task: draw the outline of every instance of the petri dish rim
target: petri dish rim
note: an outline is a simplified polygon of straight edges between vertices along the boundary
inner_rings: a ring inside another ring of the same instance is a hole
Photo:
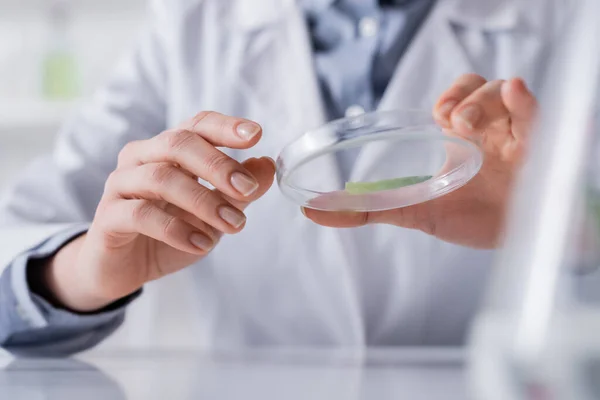
[[[337,151],[353,147],[349,144],[348,146],[338,145],[334,145],[313,154],[292,167],[294,169],[300,168],[321,156]],[[420,183],[410,186],[414,186],[426,184],[438,179],[440,180],[445,179],[461,170],[465,168],[465,164],[460,164],[460,165],[441,175],[435,177],[425,182]],[[327,194],[324,192],[297,187],[293,184],[288,182],[283,178],[281,182],[291,189],[301,193],[318,195]],[[448,142],[454,142],[463,145],[465,144],[465,140],[454,138],[443,138],[437,137],[433,139]],[[386,139],[382,136],[380,139],[364,140],[359,141],[358,139],[354,140],[354,144],[362,142],[367,143],[375,142]],[[420,133],[418,138],[415,134],[414,138],[418,140],[428,140]],[[412,138],[404,136],[397,141],[410,141]],[[392,192],[395,190],[402,190],[403,188],[395,189],[386,190],[386,192]],[[286,175],[288,179],[292,177],[293,173]],[[387,131],[392,131],[397,130],[396,128],[391,128]],[[420,128],[427,127],[431,128],[433,126],[424,126]],[[419,127],[415,127],[416,130]]]
[[[476,167],[469,173],[463,173],[461,177],[461,171],[467,170],[468,162],[463,162],[442,174],[424,182],[419,183],[409,186],[415,190],[427,187],[440,187],[436,190],[430,190],[430,195],[412,203],[401,205],[404,207],[434,199],[454,191],[470,182],[479,172],[484,162],[483,155],[479,145],[476,141],[461,137],[444,134],[441,127],[436,124],[430,114],[420,110],[411,109],[407,110],[378,111],[359,116],[332,121],[320,127],[306,132],[298,136],[281,151],[277,160],[277,181],[280,189],[286,197],[304,207],[332,211],[340,211],[344,209],[319,208],[304,202],[298,201],[299,197],[307,197],[323,195],[330,193],[301,187],[289,182],[299,168],[324,155],[365,144],[392,139],[396,141],[418,141],[437,140],[456,144],[470,148]],[[343,137],[329,143],[321,149],[308,152],[305,157],[291,165],[286,165],[284,158],[287,151],[294,146],[298,146],[301,141],[309,135],[325,134],[337,128],[342,124],[351,124],[355,121],[367,118],[376,120],[380,117],[391,117],[391,121],[395,122],[399,112],[402,115],[409,114],[428,121],[419,124],[409,125],[397,124],[386,124],[373,127],[365,124],[351,133],[344,133]],[[392,196],[405,191],[404,187],[361,195],[367,198],[372,195],[380,195],[386,193]],[[386,207],[358,211],[382,211],[388,209],[401,207]]]

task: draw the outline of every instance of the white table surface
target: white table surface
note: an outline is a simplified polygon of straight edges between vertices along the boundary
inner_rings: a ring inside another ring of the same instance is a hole
[[[190,351],[156,352],[125,352],[83,356],[76,359],[52,360],[39,360],[25,359],[0,361],[0,399],[22,400],[158,400],[251,399],[270,400],[320,399],[327,400],[357,399],[468,400],[462,352],[458,350],[402,350],[380,349],[361,354],[337,351],[257,351],[240,353],[224,352],[210,354]]]

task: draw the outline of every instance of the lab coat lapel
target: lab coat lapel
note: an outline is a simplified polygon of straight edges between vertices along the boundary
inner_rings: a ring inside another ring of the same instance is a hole
[[[278,152],[285,146],[306,131],[323,125],[326,121],[325,110],[314,65],[311,45],[302,10],[293,0],[259,0],[259,5],[244,1],[240,3],[240,26],[243,31],[243,53],[245,59],[238,78],[249,103],[253,103],[258,114],[262,114],[259,122],[264,122],[278,131],[267,133],[276,147]],[[322,163],[322,184],[334,186],[338,179],[339,170],[336,159],[332,157],[320,157],[316,162]]]
[[[237,10],[237,25],[243,39],[241,52],[244,58],[244,64],[239,74],[240,84],[244,86],[248,100],[257,103],[266,112],[275,112],[269,118],[278,118],[278,123],[291,127],[294,131],[279,133],[287,136],[283,142],[288,142],[304,130],[322,125],[326,118],[313,62],[312,53],[302,11],[293,0],[259,0],[257,1],[240,1]]]
[[[253,115],[262,115],[261,121],[265,121],[265,135],[270,135],[269,144],[277,147],[277,152],[306,131],[326,124],[326,114],[313,61],[311,45],[302,10],[295,0],[261,0],[252,2],[243,0],[240,4],[240,27],[244,34],[240,35],[245,61],[237,78],[244,88],[246,101],[255,105]],[[327,248],[319,251],[318,258],[322,264],[337,269],[336,279],[341,282],[340,291],[334,293],[326,283],[332,278],[327,276],[327,271],[313,271],[316,286],[324,288],[322,293],[330,297],[327,309],[331,309],[327,321],[343,343],[362,343],[364,339],[359,305],[349,268],[351,264],[348,251],[337,230],[320,227],[303,218],[296,229],[306,230],[311,237],[320,244],[316,248]],[[319,157],[321,182],[337,183],[339,171],[336,157]]]
[[[400,62],[380,104],[379,110],[416,109],[429,112],[440,94],[451,85],[453,81],[462,74],[476,72],[465,49],[465,43],[461,42],[454,28],[457,24],[474,24],[484,27],[494,27],[506,29],[513,27],[516,22],[514,8],[509,6],[513,0],[496,1],[497,8],[483,7],[482,4],[492,4],[490,0],[477,0],[479,5],[475,4],[470,8],[465,4],[472,0],[439,0],[431,12]],[[371,145],[359,155],[353,173],[353,180],[362,180],[365,171],[369,170],[390,148],[383,143],[379,145]],[[464,10],[478,10],[468,13]],[[482,30],[479,34],[484,35]]]
[[[281,84],[288,84],[287,98],[295,98],[296,103],[293,105],[292,120],[295,126],[301,127],[300,134],[307,129],[312,129],[323,125],[326,121],[326,113],[313,61],[313,54],[308,33],[301,8],[296,4],[289,18],[289,45],[293,51],[294,57],[289,60],[288,71],[295,71],[296,76],[288,76],[288,81]],[[308,221],[303,222],[310,224],[315,235],[320,241],[329,243],[328,250],[319,255],[325,260],[325,265],[336,266],[339,273],[337,279],[341,283],[339,297],[338,307],[332,306],[332,313],[328,319],[330,324],[334,324],[342,343],[364,343],[364,334],[361,307],[356,287],[353,280],[352,269],[353,261],[350,250],[337,230],[319,227]],[[331,156],[320,156],[318,160],[321,173],[321,180],[328,183],[333,189],[339,181],[340,175],[337,157]],[[325,290],[331,290],[324,286]]]
[[[395,109],[400,108],[429,110],[433,104],[433,99],[457,77],[468,72],[472,72],[472,65],[467,57],[461,44],[456,36],[444,7],[439,6],[433,8],[429,17],[424,21],[423,25],[398,65],[395,73],[385,93],[380,105],[381,109]]]

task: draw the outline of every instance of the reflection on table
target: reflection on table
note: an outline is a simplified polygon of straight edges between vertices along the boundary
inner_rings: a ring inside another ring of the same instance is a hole
[[[402,350],[381,349],[360,353],[337,351],[260,351],[199,353],[195,352],[124,352],[109,354],[95,354],[76,359],[14,360],[0,370],[0,392],[5,399],[50,400],[109,400],[166,399],[170,400],[207,399],[328,399],[361,399],[462,400],[468,398],[464,379],[462,351],[458,350]]]

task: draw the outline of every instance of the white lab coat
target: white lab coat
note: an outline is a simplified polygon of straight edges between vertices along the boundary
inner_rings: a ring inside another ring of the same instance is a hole
[[[461,344],[483,293],[493,252],[472,250],[439,241],[422,233],[388,226],[371,226],[350,230],[334,230],[313,225],[274,187],[265,197],[249,208],[247,226],[242,234],[225,238],[208,258],[182,272],[146,286],[144,295],[130,310],[124,327],[104,346],[158,346],[337,345],[341,346],[447,344]],[[39,240],[70,225],[90,221],[108,175],[115,166],[118,151],[130,140],[146,139],[202,110],[214,110],[259,121],[264,127],[264,139],[250,151],[227,151],[238,158],[267,155],[276,157],[281,148],[302,131],[325,122],[303,16],[296,2],[287,0],[166,0],[153,2],[153,23],[133,56],[124,62],[108,85],[64,127],[53,155],[37,162],[12,186],[2,211],[7,222],[0,228],[2,264]],[[402,108],[430,109],[439,94],[463,73],[476,72],[490,79],[523,76],[535,89],[539,83],[535,72],[543,70],[545,51],[556,26],[559,1],[526,0],[439,0],[400,63],[381,104],[381,109]]]

